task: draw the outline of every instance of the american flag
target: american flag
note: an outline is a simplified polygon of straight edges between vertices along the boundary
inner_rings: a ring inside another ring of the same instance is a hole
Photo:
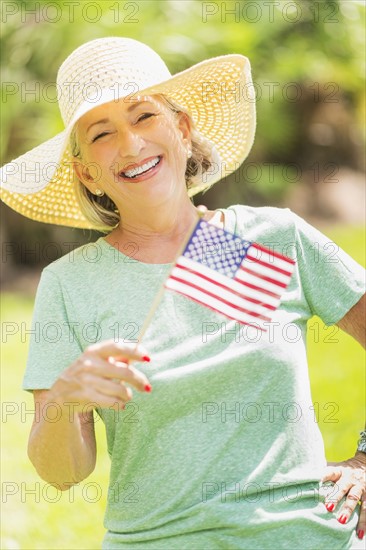
[[[279,305],[281,297],[290,280],[295,262],[291,259],[256,243],[246,241],[229,232],[200,219],[195,227],[183,252],[177,260],[164,286],[188,297],[199,303],[243,324],[254,326],[266,332],[266,322],[271,322],[271,317]]]

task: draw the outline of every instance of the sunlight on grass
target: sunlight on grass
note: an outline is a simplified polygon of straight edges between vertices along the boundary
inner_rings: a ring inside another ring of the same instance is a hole
[[[307,341],[309,369],[314,407],[314,420],[318,421],[324,440],[328,461],[340,461],[353,455],[356,449],[359,432],[365,426],[365,352],[361,346],[348,335],[340,330],[336,326],[326,327],[319,318],[313,317],[308,326],[308,337]],[[365,228],[341,227],[330,228],[321,228],[324,233],[362,265],[366,266],[365,249]]]
[[[102,538],[104,534],[103,522],[110,463],[106,448],[104,429],[100,420],[96,424],[98,443],[98,461],[96,469],[89,478],[69,492],[58,492],[39,478],[27,457],[27,442],[32,420],[33,398],[31,394],[20,389],[28,347],[25,329],[30,327],[33,304],[33,299],[26,296],[7,294],[2,296],[2,324],[3,328],[1,360],[2,373],[1,384],[2,416],[1,446],[2,450],[2,536],[0,547],[5,550],[16,549],[85,549],[100,548]],[[13,336],[9,333],[15,331],[18,326],[18,330]],[[7,326],[8,336],[3,330]]]

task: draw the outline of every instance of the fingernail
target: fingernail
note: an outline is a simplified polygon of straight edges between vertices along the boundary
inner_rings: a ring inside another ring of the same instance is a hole
[[[142,361],[146,362],[150,362],[151,360],[149,356],[146,355],[142,357]]]
[[[364,536],[364,532],[363,530],[359,530],[357,534],[358,538],[362,540]]]
[[[144,387],[144,390],[147,392],[151,392],[152,390],[152,386],[148,384],[147,383]]]
[[[348,518],[346,515],[341,515],[338,519],[338,520],[341,524],[345,524]]]
[[[330,512],[332,512],[334,510],[335,506],[335,504],[333,503],[327,503],[326,505],[326,509]]]

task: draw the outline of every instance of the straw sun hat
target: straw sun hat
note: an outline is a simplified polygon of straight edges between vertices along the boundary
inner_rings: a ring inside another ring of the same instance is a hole
[[[32,219],[48,223],[83,228],[93,228],[80,209],[74,188],[78,184],[72,166],[69,139],[72,128],[77,120],[92,109],[104,103],[131,96],[161,94],[186,109],[191,114],[197,129],[214,147],[216,162],[202,178],[202,183],[188,190],[191,196],[210,187],[214,183],[238,168],[248,154],[253,142],[255,130],[255,97],[248,58],[241,55],[226,55],[206,60],[172,76],[162,59],[150,47],[133,39],[117,37],[108,37],[91,41],[77,48],[61,65],[57,78],[58,101],[65,127],[64,131],[4,166],[1,170],[1,199],[16,211]]]

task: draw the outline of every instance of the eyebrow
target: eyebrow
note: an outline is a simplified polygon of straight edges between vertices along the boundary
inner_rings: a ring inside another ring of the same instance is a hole
[[[134,103],[130,106],[128,107],[127,111],[130,112],[137,108],[138,107],[146,103],[150,103],[151,105],[151,102],[147,101],[142,101]],[[96,125],[105,123],[109,122],[109,119],[108,118],[104,118],[100,120],[93,123],[87,128],[86,133],[88,133],[91,128]]]

